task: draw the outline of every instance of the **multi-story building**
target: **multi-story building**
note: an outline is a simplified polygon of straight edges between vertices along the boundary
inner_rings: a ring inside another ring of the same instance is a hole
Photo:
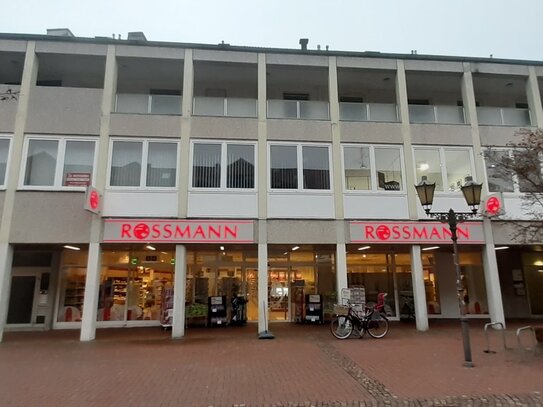
[[[543,126],[543,62],[320,50],[255,48],[235,46],[150,42],[140,33],[130,33],[127,40],[107,38],[75,38],[69,30],[52,30],[46,35],[0,34],[0,93],[15,92],[18,98],[0,101],[0,334],[7,329],[81,329],[81,340],[93,340],[97,327],[158,325],[173,285],[173,337],[183,336],[186,324],[197,323],[208,310],[209,296],[247,297],[247,320],[257,322],[258,331],[264,330],[267,322],[304,320],[305,295],[321,294],[325,316],[344,288],[364,286],[367,301],[375,301],[378,292],[387,292],[390,318],[399,318],[405,303],[414,301],[417,329],[427,330],[429,318],[459,318],[456,283],[448,225],[429,220],[418,200],[414,186],[424,175],[437,184],[434,210],[468,211],[459,188],[467,175],[483,183],[484,194],[501,190],[508,213],[499,219],[480,218],[459,225],[459,260],[468,316],[502,322],[507,318],[543,316],[543,283],[541,242],[520,245],[510,238],[515,227],[511,220],[528,220],[521,207],[523,188],[515,179],[499,179],[482,155],[488,146],[505,149],[518,127]],[[89,184],[99,193],[90,205],[85,193]],[[99,214],[83,209],[98,204]]]

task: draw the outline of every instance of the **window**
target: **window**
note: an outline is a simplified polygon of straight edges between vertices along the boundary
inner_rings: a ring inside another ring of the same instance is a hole
[[[199,141],[192,144],[192,188],[233,189],[255,189],[255,143],[208,142]]]
[[[471,149],[467,148],[424,148],[420,147],[414,149],[416,169],[416,180],[418,184],[424,175],[427,177],[428,182],[436,182],[436,191],[455,192],[460,191],[460,187],[465,183],[465,177],[473,175],[473,167]]]
[[[6,180],[6,176],[10,144],[10,138],[0,138],[0,187],[5,186]]]
[[[317,145],[287,144],[270,144],[270,185],[272,189],[311,190],[330,190],[329,146]]]
[[[537,192],[541,190],[541,160],[537,152],[522,150],[507,150],[494,149],[485,151],[485,159],[489,190],[491,192]]]
[[[24,172],[22,188],[48,188],[80,188],[92,184],[96,145],[96,140],[73,138],[62,138],[28,137],[25,144],[25,159],[23,163]]]
[[[402,172],[403,165],[400,147],[380,147],[356,145],[343,146],[345,187],[346,190],[377,191],[399,191],[403,189]]]
[[[501,167],[500,164],[504,159],[508,159],[510,155],[509,151],[505,150],[489,150],[484,153],[487,174],[488,186],[490,192],[514,192],[514,186],[513,175]]]
[[[176,186],[178,143],[169,141],[151,141],[113,140],[112,145],[111,152],[109,186],[116,187],[157,188],[159,187],[171,188]]]

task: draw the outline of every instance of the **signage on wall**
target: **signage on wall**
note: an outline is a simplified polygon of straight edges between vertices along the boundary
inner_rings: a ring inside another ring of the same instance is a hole
[[[104,242],[144,242],[199,243],[254,243],[254,221],[218,220],[161,220],[139,219],[105,219],[104,224]]]
[[[350,221],[350,242],[355,243],[396,244],[400,243],[424,244],[429,243],[452,244],[451,233],[448,224],[439,222],[372,222]],[[458,244],[480,244],[484,243],[483,227],[481,222],[466,222],[458,224],[457,228]]]
[[[482,206],[482,215],[489,217],[503,215],[505,212],[503,197],[503,193],[494,193],[490,194],[483,198],[481,208]]]
[[[66,173],[64,182],[64,186],[75,186],[79,187],[81,186],[85,186],[85,187],[90,185],[91,175],[90,173]]]
[[[88,186],[86,191],[85,198],[84,209],[89,211],[95,214],[99,214],[101,210],[102,200],[102,196],[97,189],[92,186]]]

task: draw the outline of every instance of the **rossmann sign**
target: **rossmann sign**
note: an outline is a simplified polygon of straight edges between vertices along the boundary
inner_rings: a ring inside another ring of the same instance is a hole
[[[350,224],[350,241],[353,243],[395,244],[399,243],[424,244],[434,243],[447,244],[452,244],[451,233],[448,224],[437,222],[372,222],[352,221]],[[458,224],[457,228],[458,244],[483,244],[484,240],[483,227],[481,222],[466,222]]]
[[[208,220],[160,220],[138,219],[105,219],[103,242],[144,242],[193,243],[254,243],[254,221]]]

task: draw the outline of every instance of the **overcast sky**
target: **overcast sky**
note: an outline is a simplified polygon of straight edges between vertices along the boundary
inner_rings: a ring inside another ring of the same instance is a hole
[[[77,37],[109,36],[119,33],[124,40],[130,31],[143,31],[148,40],[213,44],[224,42],[234,45],[287,48],[299,48],[299,38],[309,38],[309,49],[329,45],[331,50],[352,51],[376,51],[392,53],[409,53],[414,49],[420,54],[487,57],[543,61],[543,0],[281,0],[264,1],[254,0],[154,0],[3,0],[0,32],[9,33],[45,34],[47,28],[69,28]]]

